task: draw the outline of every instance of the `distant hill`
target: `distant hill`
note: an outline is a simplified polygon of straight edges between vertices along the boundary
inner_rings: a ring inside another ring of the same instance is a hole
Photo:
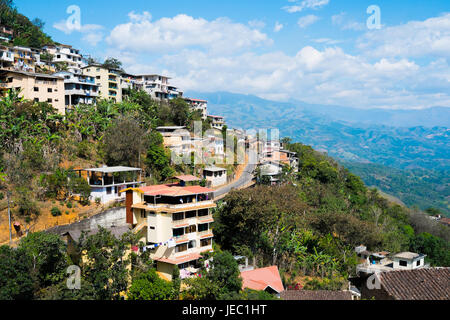
[[[313,105],[297,101],[279,102],[262,99],[256,96],[236,94],[225,92],[206,93],[196,92],[188,92],[184,95],[208,100],[209,113],[223,115],[230,126],[243,129],[276,128],[280,129],[280,137],[287,136],[297,141],[310,145],[316,150],[324,152],[344,162],[349,169],[362,178],[367,185],[377,187],[382,191],[399,199],[409,206],[417,205],[422,209],[436,207],[449,214],[450,152],[450,129],[450,108],[437,107],[423,110],[386,110],[382,109],[364,110],[344,107]]]
[[[342,164],[355,174],[361,177],[367,186],[374,186],[386,193],[397,198],[410,207],[415,205],[424,210],[430,207],[434,207],[440,209],[445,215],[450,216],[450,172],[437,172],[430,170],[423,169],[407,170],[401,170],[371,163],[342,162]]]

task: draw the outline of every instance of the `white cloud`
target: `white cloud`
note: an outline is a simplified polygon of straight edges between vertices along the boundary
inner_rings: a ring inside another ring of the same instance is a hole
[[[274,32],[278,32],[282,30],[280,29],[283,29],[284,25],[278,22],[276,22],[274,28]]]
[[[366,28],[366,24],[361,22],[357,22],[349,19],[348,17],[347,19],[347,14],[344,12],[339,13],[341,14],[333,15],[331,18],[333,26],[334,25],[339,26],[341,30],[348,30],[361,31],[365,29]]]
[[[368,54],[373,57],[420,57],[429,56],[450,58],[450,13],[438,17],[430,18],[424,21],[412,21],[402,25],[389,27],[384,28],[380,30],[367,32],[358,42],[357,46]]]
[[[305,28],[308,26],[313,24],[319,20],[319,17],[318,17],[314,15],[306,15],[308,16],[304,16],[300,18],[299,18],[297,23],[300,28]]]
[[[266,25],[263,21],[259,20],[252,20],[248,22],[248,25],[252,28],[259,29],[263,29]]]
[[[81,40],[88,42],[92,46],[96,46],[99,42],[103,40],[103,33],[101,30],[105,29],[103,26],[95,24],[90,24],[80,25],[79,28],[75,28],[67,24],[66,20],[62,20],[53,24],[54,28],[63,32],[68,35],[72,34],[74,32],[78,32],[84,34]]]
[[[313,41],[317,43],[320,43],[332,45],[344,42],[341,40],[336,40],[328,38],[320,38],[318,39],[314,39]]]
[[[293,13],[300,12],[305,9],[318,9],[328,4],[330,0],[305,0],[300,2],[298,1],[288,1],[290,2],[294,2],[298,3],[296,5],[286,6],[281,9],[285,10],[289,13]]]
[[[273,41],[268,36],[257,29],[245,25],[240,23],[235,23],[227,18],[220,18],[210,21],[200,18],[194,18],[184,14],[180,14],[172,18],[165,18],[152,22],[148,16],[145,20],[141,14],[140,19],[135,19],[136,14],[133,12],[131,21],[127,23],[116,26],[107,38],[107,42],[111,45],[120,49],[143,52],[169,52],[188,47],[200,47],[210,50],[220,52],[232,52],[259,45],[270,45]]]

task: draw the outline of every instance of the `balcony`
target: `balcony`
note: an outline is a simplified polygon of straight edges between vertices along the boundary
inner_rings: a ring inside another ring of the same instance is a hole
[[[147,203],[146,207],[150,210],[153,209],[163,208],[176,209],[182,209],[193,208],[203,206],[214,205],[214,201],[212,200],[205,200],[207,201],[202,201],[189,203],[179,204],[153,204]]]

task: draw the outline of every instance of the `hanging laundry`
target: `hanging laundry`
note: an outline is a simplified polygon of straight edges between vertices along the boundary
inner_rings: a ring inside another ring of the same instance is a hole
[[[174,239],[173,238],[169,240],[168,243],[168,248],[172,248],[176,246],[176,243]]]

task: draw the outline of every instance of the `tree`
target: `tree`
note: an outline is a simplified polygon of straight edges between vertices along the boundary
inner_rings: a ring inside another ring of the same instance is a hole
[[[0,247],[0,300],[29,300],[33,298],[33,279],[30,274],[31,262],[26,253],[21,249],[14,249],[5,245]]]
[[[83,260],[82,267],[84,279],[93,286],[96,300],[115,300],[120,299],[120,294],[126,292],[128,283],[129,275],[127,268],[131,261],[125,258],[125,252],[134,241],[132,236],[128,234],[124,234],[121,239],[117,239],[112,233],[101,226],[96,234],[88,236],[84,231],[79,240],[79,248],[83,255]]]
[[[122,70],[122,62],[115,58],[112,58],[110,57],[106,59],[102,65],[105,68],[111,69]]]
[[[425,232],[414,237],[411,241],[410,246],[410,250],[414,252],[426,254],[427,255],[426,259],[432,266],[449,267],[450,265],[450,246],[449,242]]]
[[[145,147],[146,137],[146,132],[140,125],[138,121],[134,118],[126,116],[122,116],[114,121],[113,125],[106,130],[104,138],[104,147],[106,155],[106,163],[111,166],[118,165],[139,166],[140,156]]]
[[[221,300],[235,293],[240,293],[242,286],[242,280],[240,277],[240,273],[237,262],[231,253],[227,251],[222,252],[218,252],[214,255],[212,263],[211,262],[212,267],[208,273],[207,273],[206,277],[220,289],[218,293],[217,299]]]
[[[31,262],[30,274],[35,280],[37,288],[41,288],[58,283],[65,277],[65,272],[67,265],[67,257],[65,244],[58,235],[42,232],[35,232],[20,240],[18,248],[21,249]]]
[[[171,300],[177,297],[177,292],[175,292],[173,283],[160,278],[157,273],[155,269],[151,269],[146,272],[140,275],[135,279],[133,281],[129,290],[128,295],[128,300]]]

